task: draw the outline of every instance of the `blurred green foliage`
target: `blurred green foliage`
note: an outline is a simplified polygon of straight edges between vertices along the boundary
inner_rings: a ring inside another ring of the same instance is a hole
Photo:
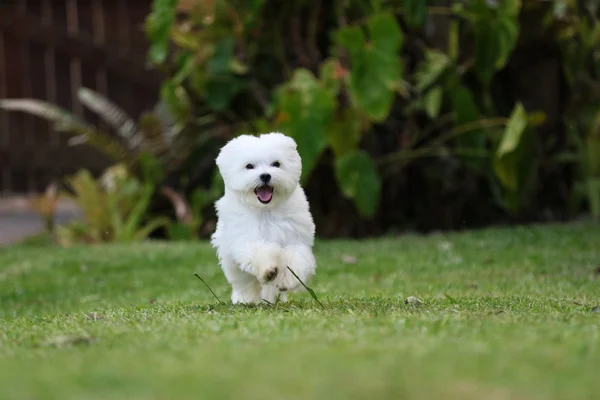
[[[571,217],[585,211],[600,218],[600,39],[599,8],[592,3],[561,0],[523,2],[519,0],[293,0],[155,0],[145,28],[151,43],[148,56],[152,64],[166,75],[160,91],[160,108],[144,115],[136,122],[125,116],[109,125],[122,137],[109,150],[128,155],[134,167],[145,153],[156,162],[163,181],[155,180],[177,221],[166,233],[174,239],[209,234],[214,218],[212,203],[224,191],[213,163],[217,150],[226,141],[238,134],[280,131],[296,139],[303,162],[303,180],[321,236],[378,234],[400,228],[435,229],[482,225],[500,221],[530,221]],[[76,125],[76,135],[104,147],[101,133],[93,127]],[[89,90],[79,96],[91,110],[114,109],[106,99],[91,100]],[[6,100],[0,107],[38,113],[39,107],[25,110],[19,100]],[[60,116],[59,129],[79,121]]]
[[[150,180],[141,181],[130,173],[126,165],[118,164],[109,168],[97,179],[92,176],[88,170],[81,170],[73,176],[67,178],[67,185],[71,192],[64,192],[63,196],[73,201],[83,211],[83,218],[60,226],[56,228],[56,239],[60,245],[69,246],[78,243],[120,242],[129,242],[145,240],[156,229],[169,225],[170,219],[161,216],[149,219],[148,213],[156,185]]]
[[[357,214],[368,218],[377,217],[387,185],[398,185],[398,179],[411,164],[438,157],[439,176],[447,172],[445,161],[451,159],[460,171],[486,186],[491,199],[481,196],[482,203],[492,202],[514,216],[524,215],[533,207],[541,160],[536,128],[546,122],[544,113],[526,107],[514,96],[497,97],[494,84],[511,59],[523,29],[520,18],[525,11],[535,13],[544,23],[545,34],[556,43],[565,42],[565,28],[572,37],[585,37],[584,44],[576,46],[576,53],[595,51],[593,35],[576,29],[597,29],[596,19],[583,21],[591,11],[569,1],[523,3],[519,0],[490,1],[480,0],[445,2],[413,0],[334,0],[331,7],[319,0],[290,2],[221,0],[180,2],[156,0],[146,27],[152,45],[149,56],[154,63],[169,72],[161,93],[174,113],[199,100],[219,119],[231,118],[238,123],[236,133],[280,130],[296,139],[304,165],[303,182],[324,181],[323,174],[334,177],[338,193],[353,202]],[[564,54],[565,73],[576,76],[590,67],[588,54]],[[589,175],[596,173],[588,159],[598,159],[596,149],[579,168],[589,186]],[[426,32],[432,28],[442,30],[444,40],[430,40]],[[573,148],[581,156],[592,147]],[[575,136],[589,140],[590,136],[579,131]],[[573,46],[564,45],[564,52],[573,52]],[[587,198],[595,210],[593,197],[589,192]],[[462,179],[457,176],[436,179]]]

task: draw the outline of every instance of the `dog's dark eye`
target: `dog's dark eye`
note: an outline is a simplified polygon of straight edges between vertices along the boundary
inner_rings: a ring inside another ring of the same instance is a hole
[[[280,167],[280,162],[276,161],[272,163],[271,166],[278,168]]]
[[[254,169],[254,165],[250,164],[247,164],[245,168],[251,170],[249,169]]]

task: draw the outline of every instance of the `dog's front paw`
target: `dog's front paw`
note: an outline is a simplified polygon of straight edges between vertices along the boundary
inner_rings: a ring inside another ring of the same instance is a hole
[[[267,283],[272,281],[277,277],[279,273],[279,269],[277,266],[273,266],[268,268],[262,272],[261,277],[260,275],[259,280],[263,283]]]
[[[251,266],[250,271],[257,279],[261,284],[272,282],[281,274],[281,270],[280,266],[281,262],[281,251],[280,247],[274,244],[267,244],[264,246],[256,249],[253,256],[250,261]]]

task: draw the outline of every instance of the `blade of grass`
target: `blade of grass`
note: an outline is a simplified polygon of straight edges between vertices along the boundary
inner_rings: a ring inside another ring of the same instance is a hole
[[[453,304],[458,304],[458,301],[454,298],[448,294],[446,293],[444,293],[444,296]]]
[[[194,274],[197,278],[201,280],[208,289],[220,304],[224,304],[215,293],[207,283],[199,274],[195,273]]]
[[[314,300],[324,309],[325,309],[324,305],[321,303],[313,290],[304,284],[304,283],[292,269],[288,266],[287,268],[309,293]]]

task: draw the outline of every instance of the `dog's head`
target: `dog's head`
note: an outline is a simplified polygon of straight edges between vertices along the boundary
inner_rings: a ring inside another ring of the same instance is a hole
[[[258,136],[242,135],[231,140],[222,148],[217,158],[216,162],[224,181],[226,190],[234,192],[245,204],[261,206],[273,206],[288,198],[298,186],[302,170],[301,159],[297,151],[296,142],[291,138],[280,133],[269,133]]]

